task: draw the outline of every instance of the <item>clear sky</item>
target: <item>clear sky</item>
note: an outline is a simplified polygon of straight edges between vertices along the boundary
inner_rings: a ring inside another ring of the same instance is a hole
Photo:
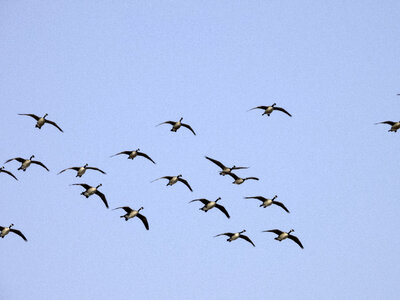
[[[5,165],[20,181],[0,173],[0,227],[12,223],[26,235],[28,243],[12,233],[0,241],[0,300],[36,299],[398,299],[400,291],[399,236],[400,187],[398,178],[400,133],[388,133],[389,125],[374,125],[375,121],[400,120],[400,40],[400,1],[63,1],[5,1],[0,1],[0,52],[1,162],[16,156],[27,157],[33,154],[49,168],[50,172],[34,165],[25,172],[17,171],[19,164],[14,161]],[[80,194],[84,189],[71,183],[104,184],[100,189],[106,196],[111,208],[127,205],[135,209],[143,206],[150,225],[148,232],[137,218],[127,221],[119,218],[124,211],[106,209],[97,195],[87,199]],[[204,154],[227,163],[251,167],[236,173],[241,176],[257,176],[261,181],[249,181],[239,186],[231,184],[233,178],[218,176],[219,168],[205,159]],[[194,198],[218,198],[232,216],[229,220],[217,210],[200,212],[201,203],[187,203]],[[260,231],[275,228],[286,230],[293,229],[304,245],[304,251],[290,240],[276,242],[273,234]],[[275,193],[290,211],[289,215],[278,207],[260,208],[258,201],[242,197],[260,195],[271,198]],[[37,130],[34,120],[17,113],[49,114],[48,119],[56,121],[64,133],[49,125]],[[226,237],[212,237],[222,232],[236,232],[244,229],[256,245],[255,249],[242,239],[227,244]],[[181,183],[167,188],[165,179],[150,183],[159,176],[182,174],[194,188],[192,193]],[[109,158],[114,153],[137,148],[150,155],[158,164],[139,157],[132,161],[120,156]],[[255,106],[275,103],[288,110],[294,117],[278,112],[261,117],[262,110],[245,111]],[[167,125],[155,127],[158,123],[181,118],[196,130],[197,137],[183,127],[174,134]],[[91,170],[79,179],[72,170],[56,175],[61,169],[86,164],[103,169],[107,176]]]

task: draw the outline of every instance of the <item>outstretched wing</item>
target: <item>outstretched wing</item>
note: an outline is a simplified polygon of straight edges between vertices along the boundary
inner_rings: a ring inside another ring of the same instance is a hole
[[[46,119],[45,118],[45,123],[48,123],[54,126],[62,132],[64,131],[54,122]]]
[[[149,225],[146,217],[139,213],[136,215],[141,221],[142,221],[146,229],[149,230]]]
[[[255,247],[255,244],[251,241],[249,237],[245,235],[239,235],[239,238],[241,238],[249,242],[250,243]]]
[[[44,165],[44,164],[39,161],[32,161],[30,162],[41,166],[44,168],[48,171],[50,170]]]
[[[26,241],[27,241],[26,237],[23,235],[21,231],[14,229],[10,229],[10,231],[18,235]]]
[[[190,125],[183,123],[181,123],[182,126],[188,128],[195,136],[196,134],[193,129],[192,129]]]
[[[180,178],[178,178],[178,180],[185,184],[190,190],[190,191],[194,192],[193,191],[191,187],[187,181],[187,180]]]
[[[70,184],[73,185],[79,185],[83,187],[87,190],[90,188],[91,188],[91,186],[87,184],[82,183],[78,183],[76,184]]]
[[[384,122],[379,122],[374,124],[387,124],[392,126],[396,123],[392,121],[382,121]]]
[[[254,196],[252,197],[243,197],[246,199],[255,199],[259,200],[263,202],[267,199],[261,196]]]
[[[86,167],[86,169],[90,169],[98,171],[104,174],[107,174],[105,172],[95,167]]]
[[[40,119],[40,117],[39,117],[34,114],[17,114],[20,115],[29,116],[35,119],[36,121]]]
[[[221,211],[221,212],[225,214],[227,218],[230,218],[230,216],[228,212],[227,211],[224,206],[217,204],[214,206]]]
[[[164,179],[171,180],[173,176],[163,176],[165,177],[161,177],[156,179],[152,181],[150,182],[152,182],[156,181],[160,179]]]
[[[277,229],[272,229],[274,230],[266,230],[262,232],[272,232],[278,235],[282,234],[283,232],[281,230]]]
[[[15,179],[18,180],[16,177],[17,176],[13,176],[15,175],[13,174],[9,171],[3,169],[1,170],[0,171],[1,172],[5,173],[11,176]]]
[[[222,233],[215,236],[213,237],[216,237],[224,235],[231,237],[235,234],[233,233],[228,232],[226,233]]]
[[[283,209],[288,213],[290,213],[288,209],[287,209],[283,203],[277,201],[273,201],[272,203],[279,206]]]
[[[299,239],[295,236],[291,235],[289,235],[288,238],[292,240],[296,243],[303,249],[305,248],[303,246]]]
[[[248,169],[248,167],[237,167],[235,166],[231,168],[231,170],[244,169]]]
[[[276,106],[272,108],[275,110],[277,110],[283,112],[291,117],[292,117],[292,115],[284,109],[280,107],[276,107]]]
[[[267,106],[259,106],[255,107],[251,109],[247,110],[250,111],[256,109],[261,109],[265,110],[269,107]]]
[[[17,160],[18,162],[23,163],[25,160],[26,162],[26,159],[19,157],[14,158],[10,159],[4,162],[7,163],[13,160]]]
[[[120,152],[109,157],[114,157],[114,156],[123,154],[130,155],[130,153],[133,151],[124,151]]]
[[[235,174],[231,172],[226,174],[232,177],[232,178],[236,180],[240,178]]]
[[[209,160],[218,166],[222,169],[223,169],[227,168],[219,161],[215,159],[213,159],[209,157],[205,156],[205,158]]]
[[[142,156],[146,158],[155,164],[156,164],[146,153],[138,152],[137,153],[138,156]]]
[[[118,207],[113,209],[114,210],[118,209],[122,209],[126,211],[125,212],[129,214],[132,210],[130,207],[126,206],[122,207]]]
[[[72,168],[67,168],[61,171],[56,175],[58,175],[62,173],[67,170],[71,170],[69,169],[77,171],[79,170],[79,167],[70,167]]]
[[[174,126],[176,122],[172,121],[166,121],[161,123],[155,126],[158,126],[164,124],[169,124],[173,126],[173,124]]]
[[[257,180],[258,182],[259,178],[255,177],[247,177],[243,179],[246,180]]]
[[[104,203],[107,209],[108,208],[109,208],[106,198],[104,194],[97,190],[96,190],[95,194],[99,196],[102,200]]]
[[[204,198],[200,198],[202,199],[195,199],[190,201],[189,203],[196,201],[200,201],[201,202],[205,205],[207,205],[210,201]]]

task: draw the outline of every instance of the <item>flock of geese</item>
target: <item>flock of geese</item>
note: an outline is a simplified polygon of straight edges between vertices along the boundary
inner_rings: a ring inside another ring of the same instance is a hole
[[[244,169],[248,169],[248,167],[239,167],[235,165],[229,167],[217,160],[207,156],[204,157],[220,168],[219,174],[223,176],[229,175],[234,180],[232,183],[238,185],[242,184],[248,180],[260,180],[256,177],[240,177],[232,171]],[[213,201],[203,198],[191,200],[189,203],[200,202],[204,205],[199,209],[205,212],[215,208],[221,211],[229,220],[230,216],[225,207],[217,202],[221,201],[221,196]],[[149,230],[149,224],[147,218],[140,212],[145,208],[141,207],[135,210],[127,206],[121,206],[113,209],[123,209],[126,213],[119,218],[125,218],[125,221],[137,217],[143,224],[146,230]],[[109,207],[106,197],[99,189],[102,185],[92,186],[85,183],[75,183],[71,186],[81,186],[85,190],[80,194],[88,198],[93,195],[97,195],[108,209]],[[48,171],[50,170],[41,162],[37,160],[32,160],[35,156],[33,155],[29,158],[16,157],[6,160],[5,164],[15,160],[21,164],[17,170],[21,170],[25,171],[33,164],[38,165]],[[276,194],[272,199],[261,196],[254,196],[244,197],[244,199],[253,199],[261,201],[260,207],[265,208],[274,205],[281,207],[285,212],[289,213],[289,211],[283,203],[276,200],[278,196]],[[276,234],[275,240],[280,241],[289,239],[293,241],[303,249],[303,246],[299,239],[290,233],[294,232],[293,228],[287,232],[277,229],[262,231]],[[60,171],[57,175],[69,170],[76,171],[76,177],[80,178],[89,170],[93,170],[105,174],[107,173],[98,168],[86,164],[83,166],[70,167]],[[151,181],[152,182],[162,179],[168,180],[167,186],[171,186],[179,182],[183,184],[193,193],[193,191],[188,181],[180,175],[164,176]],[[253,242],[248,236],[243,234],[247,230],[243,230],[239,232],[229,232],[218,234],[214,237],[224,236],[228,237],[227,241],[231,242],[240,238],[255,246]],[[150,156],[142,152],[139,149],[123,151],[110,156],[127,155],[127,159],[133,159],[140,156],[150,161],[154,164],[157,164]],[[46,119],[48,113],[42,117],[32,114],[18,114],[31,117],[36,120],[36,128],[41,129],[45,124],[49,124],[55,127],[62,132],[64,131],[53,121]],[[291,117],[292,115],[283,108],[277,106],[275,102],[270,106],[258,106],[248,110],[263,109],[262,115],[270,116],[275,111],[279,111],[284,113]],[[156,125],[168,124],[172,126],[171,131],[176,132],[182,127],[186,128],[196,135],[191,126],[182,122],[183,118],[178,121],[166,121]],[[3,238],[11,232],[18,235],[27,242],[27,239],[21,231],[13,228],[14,224],[12,224],[7,227],[0,226],[0,237]],[[390,130],[396,132],[400,127],[400,122],[385,121],[381,122],[392,126]],[[12,172],[5,170],[3,165],[0,169],[0,173],[5,173],[17,180],[17,178]]]

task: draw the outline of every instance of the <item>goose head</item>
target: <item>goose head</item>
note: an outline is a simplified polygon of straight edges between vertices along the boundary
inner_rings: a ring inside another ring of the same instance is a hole
[[[9,228],[13,227],[14,225],[15,224],[10,224]]]
[[[182,174],[180,174],[176,177],[178,178],[182,177]]]
[[[3,170],[4,168],[4,166],[2,166],[1,168],[0,166],[0,170]]]
[[[274,103],[270,106],[273,107],[277,104],[275,103]]]
[[[183,119],[183,118],[182,116],[179,121],[180,123]]]
[[[213,202],[216,202],[222,199],[220,198],[222,197],[219,197]]]
[[[144,209],[144,207],[140,207],[138,210],[138,212],[139,212]]]
[[[103,185],[101,184],[100,184],[95,188],[97,189]]]
[[[241,234],[245,232],[246,232],[246,230],[242,230],[242,231],[238,233]]]
[[[136,152],[140,151],[140,148],[138,148],[135,150]]]
[[[89,165],[87,163],[83,166],[85,168]]]
[[[31,160],[36,156],[32,155],[29,160]]]
[[[48,116],[47,112],[43,117],[43,118],[47,118],[45,117]]]
[[[276,195],[271,199],[274,200],[279,196]]]
[[[292,232],[294,232],[294,229],[292,229],[287,233],[290,234]]]

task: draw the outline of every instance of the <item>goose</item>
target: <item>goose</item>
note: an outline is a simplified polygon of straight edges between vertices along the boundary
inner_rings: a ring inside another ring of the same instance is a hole
[[[35,119],[37,122],[35,127],[41,129],[42,126],[46,123],[50,124],[54,126],[62,132],[64,131],[54,122],[46,119],[45,119],[48,114],[46,113],[43,117],[39,117],[34,114],[18,114],[20,115],[29,116]]]
[[[25,159],[20,157],[13,158],[6,161],[5,163],[7,163],[13,160],[15,160],[21,163],[21,166],[17,169],[20,170],[26,171],[26,170],[32,163],[35,164],[39,165],[46,169],[48,172],[49,170],[44,164],[39,161],[37,161],[31,160],[36,156],[32,155],[29,159]]]
[[[83,165],[85,166],[79,167],[73,167],[65,169],[61,171],[56,175],[58,175],[62,173],[67,170],[73,170],[77,171],[77,173],[76,177],[80,177],[85,173],[87,169],[95,170],[100,172],[104,174],[106,174],[105,172],[95,167],[88,167],[88,164]]]
[[[175,183],[179,181],[186,185],[189,189],[189,190],[193,192],[192,188],[191,187],[187,181],[185,179],[181,178],[183,176],[180,174],[176,176],[167,176],[161,177],[150,182],[158,181],[157,180],[161,179],[165,179],[169,180],[169,181],[166,186],[171,186],[175,184]]]
[[[76,183],[78,184],[70,184],[73,185],[79,185],[86,189],[86,191],[82,192],[81,195],[83,195],[87,198],[92,195],[95,194],[99,196],[102,200],[107,208],[109,208],[105,195],[99,191],[98,192],[98,188],[102,186],[102,184],[97,185],[99,186],[94,187],[90,186],[91,185],[80,183]]]
[[[235,165],[232,167],[231,168],[227,167],[224,165],[219,161],[215,159],[213,159],[209,157],[205,156],[205,158],[212,162],[221,168],[222,170],[219,174],[223,176],[224,176],[234,170],[241,169],[248,169],[248,167],[236,167]]]
[[[21,231],[14,229],[10,228],[14,226],[14,224],[12,224],[8,227],[4,227],[0,226],[0,237],[3,238],[10,232],[12,232],[18,235],[26,241],[27,241],[26,237],[23,235]]]
[[[274,229],[272,230],[266,230],[262,232],[272,232],[278,235],[275,239],[276,240],[281,241],[287,238],[291,239],[293,241],[299,245],[303,250],[304,248],[300,241],[296,236],[290,234],[295,231],[292,229],[288,232],[287,233],[282,231],[278,229]]]
[[[249,180],[257,180],[258,182],[259,178],[255,177],[251,177],[243,178],[238,177],[237,175],[231,172],[226,174],[230,175],[234,180],[235,178],[235,181],[231,183],[239,185],[243,183],[244,181]]]
[[[241,238],[247,241],[253,245],[255,248],[255,245],[250,239],[248,236],[241,234],[247,231],[245,230],[240,231],[242,232],[232,233],[228,232],[226,233],[222,233],[215,236],[213,237],[217,237],[220,236],[225,235],[229,237],[227,240],[229,242],[233,241],[239,238]]]
[[[190,125],[183,123],[180,122],[184,119],[181,117],[179,121],[175,122],[173,121],[169,121],[163,122],[155,126],[158,126],[164,124],[168,124],[172,125],[172,129],[171,130],[172,132],[176,132],[181,126],[188,128],[195,136],[196,134],[193,129],[192,129]]]
[[[137,217],[142,221],[146,229],[149,230],[149,225],[146,217],[139,213],[145,207],[142,207],[137,210],[133,210],[129,207],[128,206],[124,206],[122,207],[118,207],[112,210],[120,209],[124,209],[126,213],[125,215],[119,217],[121,218],[125,218],[125,221],[127,221],[132,218]]]
[[[379,124],[386,124],[391,125],[391,129],[387,131],[390,132],[397,132],[397,131],[400,127],[400,121],[398,122],[389,121],[385,121],[383,122],[374,123],[376,124],[374,125]]]
[[[16,180],[18,180],[15,175],[10,172],[11,171],[4,170],[4,166],[3,165],[0,169],[0,173],[5,173],[11,176]]]
[[[270,116],[271,113],[276,110],[280,111],[292,117],[292,115],[284,109],[280,107],[275,107],[276,103],[275,103],[270,106],[258,106],[248,110],[248,111],[256,109],[263,109],[264,111],[262,115],[268,114],[266,115],[269,116]]]
[[[274,200],[279,196],[275,195],[272,199],[269,199],[261,196],[243,197],[246,199],[255,199],[259,200],[263,202],[260,206],[265,208],[273,204],[274,204],[281,207],[283,209],[288,213],[290,213],[288,209],[285,207],[283,203]]]
[[[146,158],[155,164],[156,164],[146,153],[140,152],[139,153],[140,149],[138,147],[138,149],[130,151],[123,151],[118,153],[111,156],[109,157],[113,157],[119,155],[124,154],[128,155],[128,158],[126,159],[132,159],[132,160],[137,156],[141,156]]]
[[[219,197],[214,201],[210,201],[206,199],[202,198],[203,199],[195,199],[190,201],[189,203],[197,201],[203,202],[202,203],[205,205],[199,209],[205,212],[215,207],[221,211],[223,213],[224,213],[227,218],[230,218],[229,214],[225,208],[223,208],[225,207],[216,203],[220,200],[221,200],[221,197]]]

